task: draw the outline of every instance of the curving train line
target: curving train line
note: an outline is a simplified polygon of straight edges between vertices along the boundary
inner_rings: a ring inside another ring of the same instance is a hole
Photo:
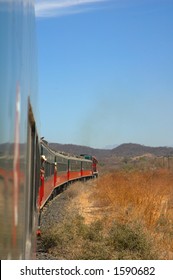
[[[39,189],[39,199],[38,203],[39,207],[39,222],[37,234],[40,235],[40,223],[41,211],[44,205],[51,199],[62,191],[68,184],[77,180],[83,180],[98,177],[98,171],[97,166],[98,162],[96,157],[89,155],[85,154],[78,156],[71,155],[54,151],[47,145],[47,142],[41,140],[40,144],[41,150],[41,155],[40,178],[41,183]]]

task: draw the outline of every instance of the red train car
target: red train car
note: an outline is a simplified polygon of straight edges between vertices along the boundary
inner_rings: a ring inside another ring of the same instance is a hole
[[[98,177],[98,167],[97,169],[98,165],[98,161],[95,156],[93,156],[86,154],[81,154],[82,157],[91,161],[92,161],[92,172],[93,176]]]
[[[40,173],[41,183],[39,193],[39,205],[41,209],[50,198],[60,191],[63,186],[72,181],[87,178],[92,178],[96,176],[97,170],[97,159],[92,157],[88,158],[83,156],[78,156],[78,157],[60,153],[52,150],[49,146],[46,141],[41,141],[41,168]],[[94,158],[94,163],[93,162]]]

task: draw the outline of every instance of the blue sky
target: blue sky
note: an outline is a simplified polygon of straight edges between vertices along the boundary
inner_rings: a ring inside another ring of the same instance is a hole
[[[99,148],[109,145],[126,143],[130,142],[153,146],[173,146],[173,140],[173,4],[173,0],[58,0],[36,0],[36,14],[38,57],[39,89],[41,129],[41,133],[49,142],[68,143],[83,145]]]

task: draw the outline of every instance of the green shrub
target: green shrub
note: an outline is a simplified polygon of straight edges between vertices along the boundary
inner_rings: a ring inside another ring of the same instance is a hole
[[[115,251],[119,252],[118,255],[118,259],[154,259],[156,258],[156,254],[155,254],[153,249],[151,240],[144,231],[144,229],[138,224],[128,224],[114,223],[109,233],[108,239],[108,243],[113,247]]]
[[[58,238],[56,230],[51,230],[53,229],[49,230],[45,232],[42,233],[41,243],[42,243],[43,250],[46,252],[51,248],[55,247],[57,244],[57,238]]]
[[[122,224],[115,221],[110,230],[106,231],[104,227],[104,220],[98,220],[87,226],[84,222],[84,218],[77,214],[67,218],[62,222],[45,232],[43,232],[42,239],[42,245],[45,251],[51,253],[55,258],[62,259],[93,259],[97,260],[118,259],[155,259],[157,257],[153,249],[151,240],[144,231],[144,230],[139,224]]]
[[[103,223],[99,220],[96,221],[87,226],[86,229],[85,234],[83,236],[84,239],[87,240],[91,241],[95,241],[97,242],[102,240],[103,238],[102,233],[103,227]]]

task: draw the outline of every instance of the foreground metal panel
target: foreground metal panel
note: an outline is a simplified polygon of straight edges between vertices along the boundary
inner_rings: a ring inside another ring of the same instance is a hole
[[[0,259],[27,259],[32,258],[34,239],[35,234],[37,190],[39,181],[38,177],[34,177],[34,170],[38,169],[37,162],[37,157],[39,157],[38,139],[37,135],[36,120],[38,119],[36,110],[37,106],[36,60],[35,43],[35,24],[34,5],[32,0],[1,0],[0,3]]]

